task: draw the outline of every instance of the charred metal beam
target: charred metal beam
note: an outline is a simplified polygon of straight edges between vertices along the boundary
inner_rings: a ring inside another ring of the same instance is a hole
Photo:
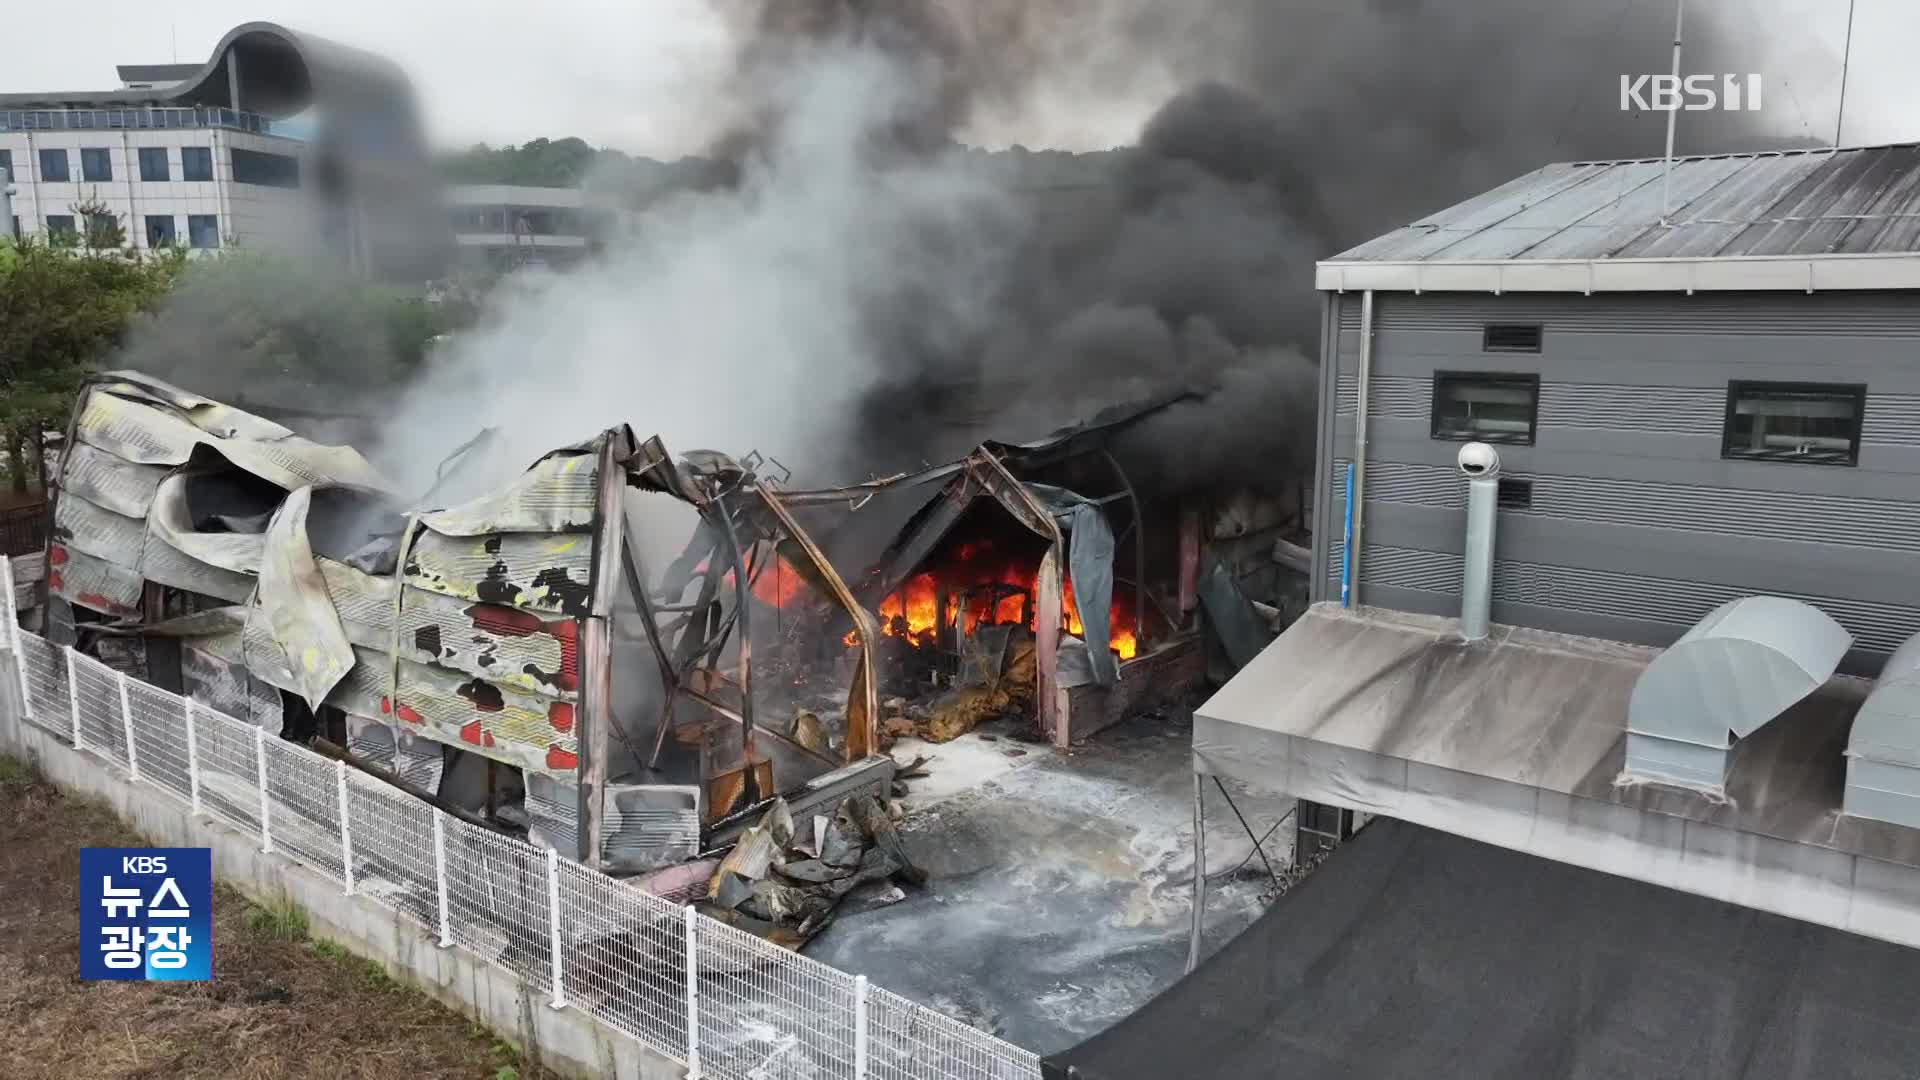
[[[1135,593],[1134,631],[1138,648],[1143,648],[1147,645],[1146,624],[1144,617],[1144,600],[1146,595],[1145,522],[1141,503],[1122,466],[1110,450],[1103,448],[1101,452],[1118,479],[1131,505],[1133,517],[1132,529],[1135,569]]]

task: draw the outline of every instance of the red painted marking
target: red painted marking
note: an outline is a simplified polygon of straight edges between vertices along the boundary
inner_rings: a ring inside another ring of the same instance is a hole
[[[403,702],[396,705],[398,718],[406,722],[417,725],[424,723],[424,717],[417,711]]]
[[[392,710],[390,698],[384,695],[380,699],[380,710],[383,715],[391,714]]]
[[[48,563],[53,566],[60,566],[66,564],[69,560],[69,555],[64,546],[55,545],[50,548]]]
[[[489,732],[482,732],[483,741],[483,745],[490,748],[495,745],[495,737]]]
[[[484,604],[474,604],[465,611],[475,627],[505,637],[523,637],[548,630],[546,623],[535,614],[501,606]]]
[[[576,753],[564,750],[557,746],[549,746],[547,754],[547,764],[550,769],[561,770],[570,770],[578,768],[578,757]]]
[[[74,602],[86,607],[105,613],[119,613],[132,610],[126,606],[112,600],[97,593],[82,593],[74,598]]]
[[[568,733],[573,730],[575,717],[575,708],[573,704],[565,702],[554,702],[549,709],[549,722],[554,729],[562,733]]]
[[[561,667],[555,678],[556,687],[565,692],[576,692],[579,688],[579,669],[578,624],[570,619],[553,627],[554,636],[559,640],[561,647]]]
[[[480,721],[474,720],[463,726],[460,731],[460,736],[462,740],[479,746],[482,742],[482,730]]]
[[[58,571],[49,571],[47,576],[50,588],[55,591],[61,591],[64,586],[63,575]]]

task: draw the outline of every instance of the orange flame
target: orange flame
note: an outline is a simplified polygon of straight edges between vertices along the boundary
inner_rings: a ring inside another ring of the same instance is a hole
[[[994,599],[984,587],[1000,583],[1032,592],[1037,582],[1037,572],[1014,566],[993,567],[990,560],[978,560],[982,573],[967,573],[968,567],[985,549],[984,545],[963,545],[958,552],[959,572],[948,575],[951,603],[958,603],[960,592],[969,592],[965,611],[957,613],[967,634],[983,625],[1023,624],[1032,629],[1035,615],[1026,611],[1028,597],[1017,593]],[[931,640],[939,619],[939,578],[931,571],[911,577],[899,590],[884,599],[879,610],[882,631],[919,642]],[[1124,660],[1137,655],[1138,643],[1132,621],[1122,596],[1116,594],[1110,610],[1109,645]],[[1067,632],[1084,638],[1084,626],[1068,578],[1065,582],[1063,620]],[[848,645],[857,644],[857,634],[849,633],[846,638]]]

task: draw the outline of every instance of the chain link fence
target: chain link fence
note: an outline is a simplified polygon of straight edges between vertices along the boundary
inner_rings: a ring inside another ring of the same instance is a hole
[[[390,785],[247,723],[116,672],[93,659],[20,630],[7,559],[0,557],[0,648],[27,722],[135,782],[150,784],[335,882],[349,894],[368,896],[435,934],[442,946],[461,946],[547,992],[553,1006],[577,1008],[688,1067],[688,1077],[727,1080],[1040,1080],[1039,1057],[885,990],[537,847],[463,821]]]

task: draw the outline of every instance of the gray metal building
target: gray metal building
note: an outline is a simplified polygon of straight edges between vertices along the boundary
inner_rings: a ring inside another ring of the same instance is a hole
[[[1496,443],[1503,462],[1492,615],[1496,622],[1656,646],[1667,645],[1719,604],[1756,592],[1801,599],[1827,612],[1856,638],[1842,670],[1871,675],[1920,625],[1920,211],[1920,146],[1910,145],[1677,159],[1551,165],[1320,263],[1316,280],[1325,300],[1313,599],[1340,600],[1344,582],[1354,602],[1432,615],[1458,611],[1465,501],[1452,463],[1463,440]],[[1349,473],[1362,513],[1347,516]],[[1363,557],[1346,560],[1347,535]]]

